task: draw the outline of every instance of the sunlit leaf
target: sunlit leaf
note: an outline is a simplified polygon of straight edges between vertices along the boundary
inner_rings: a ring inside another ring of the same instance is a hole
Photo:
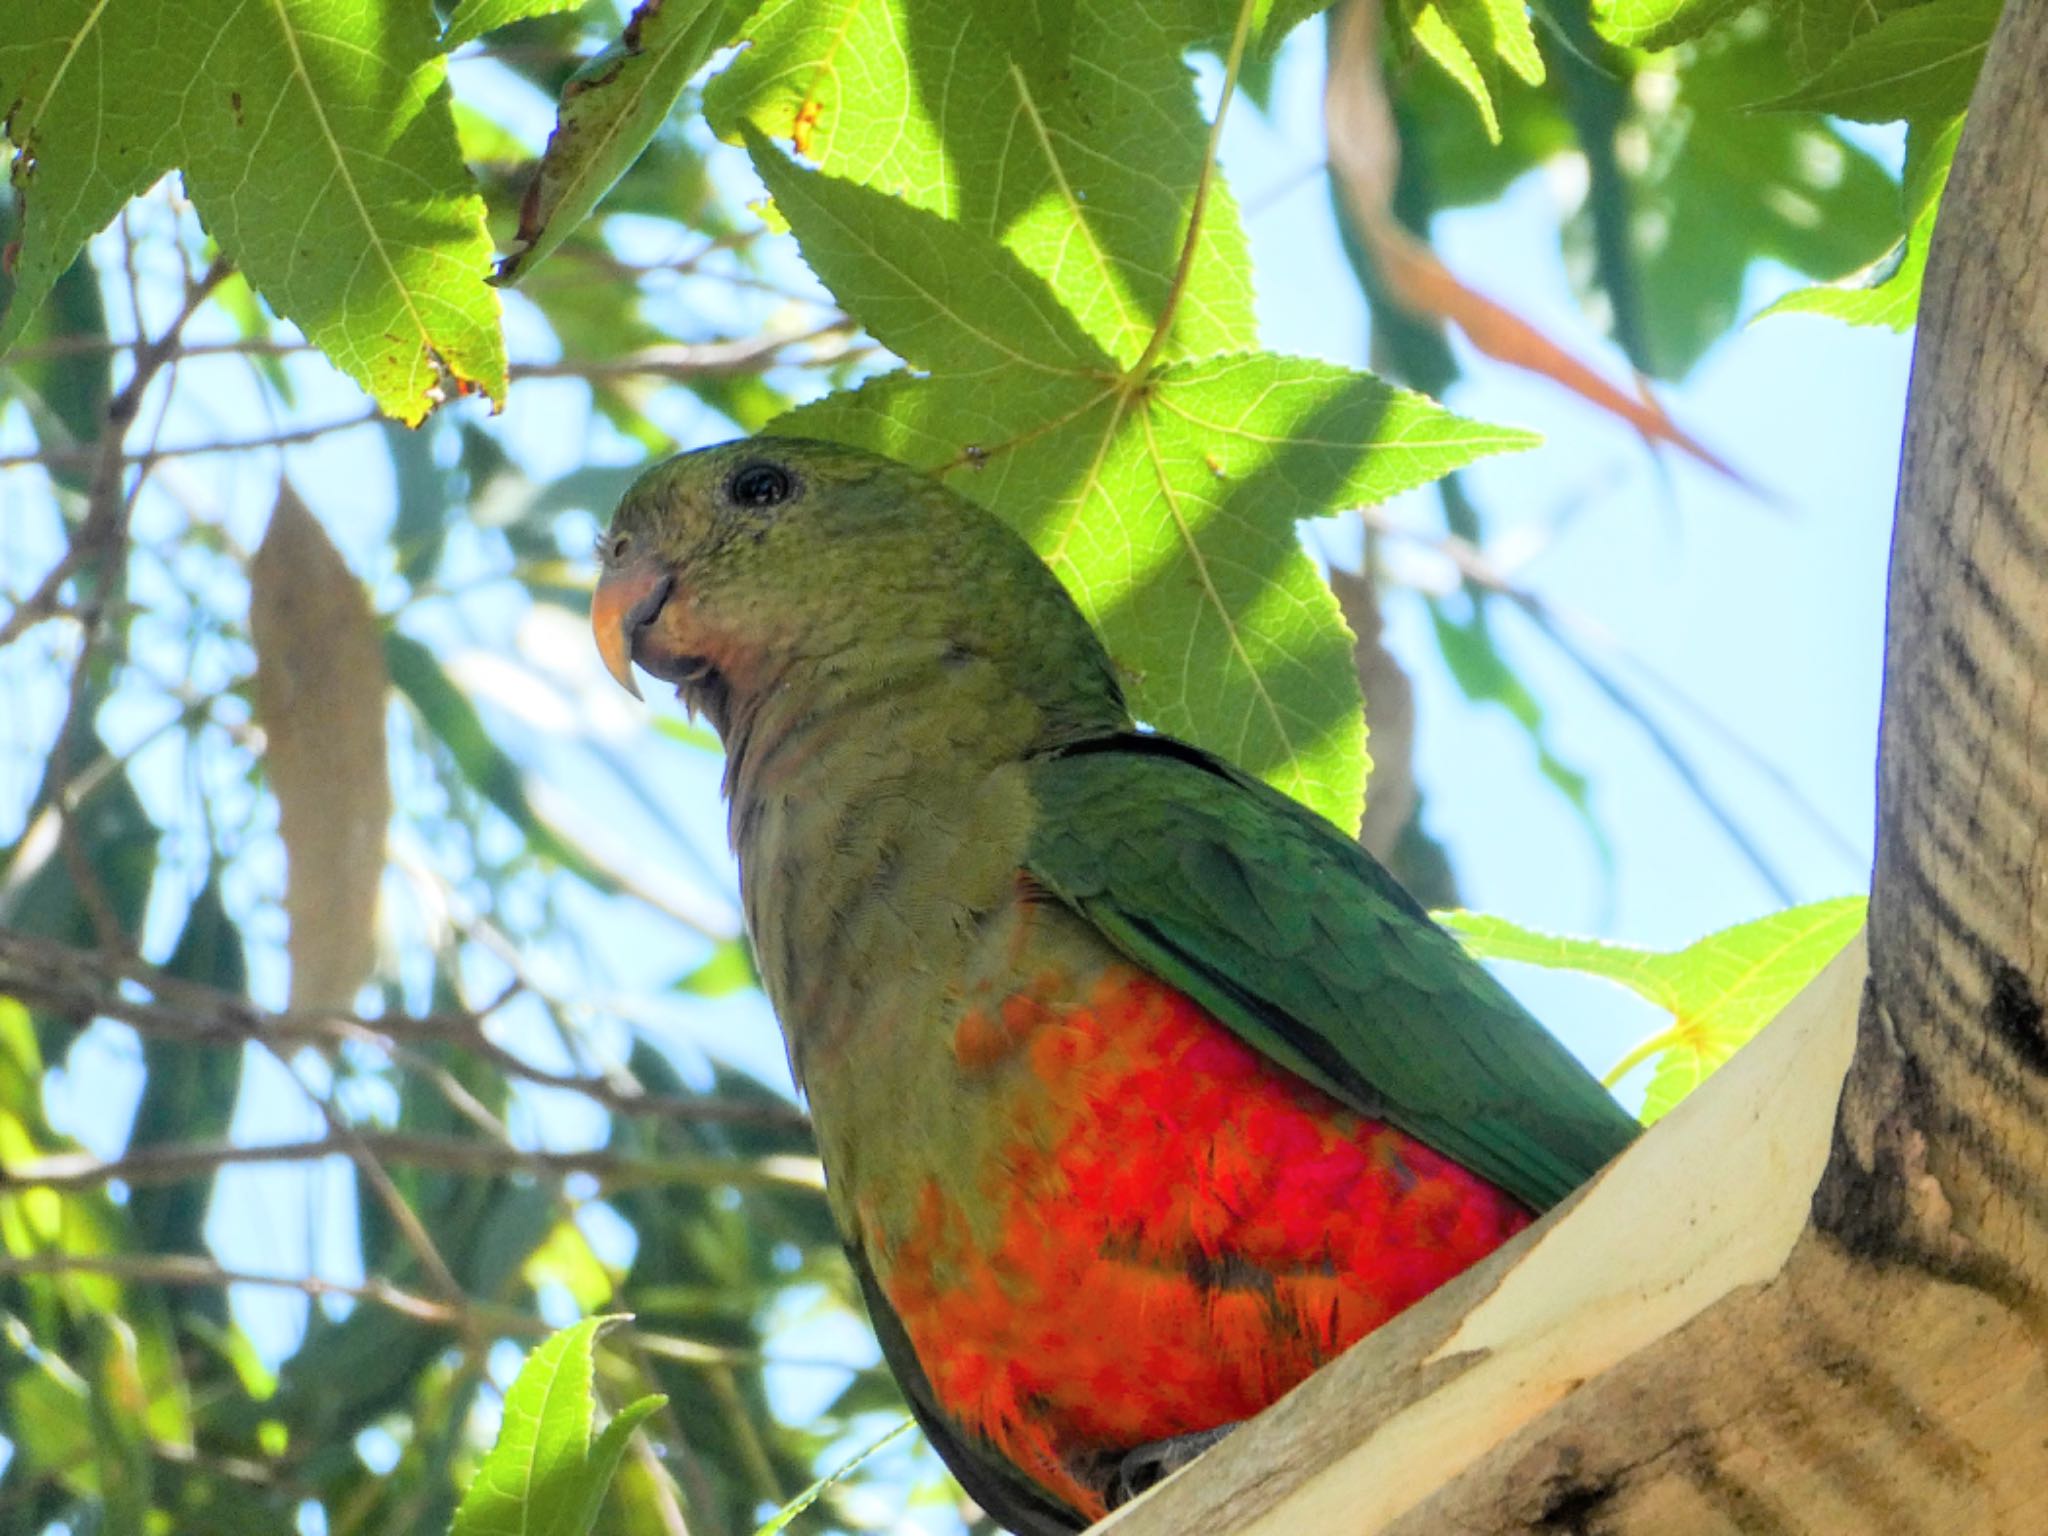
[[[1832,62],[1854,38],[1880,24],[1886,17],[1919,4],[1924,0],[1767,0],[1785,41],[1787,58],[1797,80],[1809,80]]]
[[[755,0],[642,0],[617,42],[580,70],[563,89],[557,123],[522,204],[516,243],[498,267],[494,281],[512,284],[528,274],[588,217],[606,191],[620,178],[662,125],[691,77],[744,19]]]
[[[1220,8],[1124,5],[1113,0],[1078,0],[1057,7],[929,5],[893,0],[770,0],[744,31],[750,46],[707,89],[706,112],[716,130],[736,139],[747,124],[829,173],[935,214],[1008,250],[1101,351],[1127,364],[1147,346],[1175,279],[1208,131],[1180,54],[1191,44],[1214,40]],[[1184,281],[1169,356],[1245,348],[1256,344],[1247,248],[1226,190],[1213,187],[1204,236]]]
[[[613,1276],[593,1251],[587,1238],[573,1220],[565,1219],[556,1222],[546,1239],[527,1256],[522,1271],[523,1278],[536,1289],[544,1285],[558,1285],[567,1292],[581,1311],[591,1312],[610,1302],[616,1290]]]
[[[1889,15],[1852,41],[1814,77],[1768,106],[1817,112],[1871,123],[1910,118],[1923,121],[1951,117],[1966,108],[2004,0],[1937,0]]]
[[[1535,39],[1529,12],[1522,0],[1406,0],[1398,7],[1416,42],[1473,101],[1490,142],[1500,143],[1501,130],[1496,101],[1505,79],[1503,67],[1526,84],[1539,84],[1545,79],[1545,67]]]
[[[1905,192],[1909,229],[1898,247],[1858,282],[1800,288],[1767,306],[1756,318],[1792,312],[1828,315],[1849,324],[1882,326],[1904,332],[1915,320],[1933,230],[1964,119],[1960,116],[1926,127],[1915,125],[1908,133]]]
[[[1488,453],[1530,444],[1530,435],[1465,421],[1418,397],[1326,363],[1256,354],[1166,364],[1137,390],[1073,326],[1049,288],[1004,246],[869,189],[801,169],[757,143],[757,163],[821,276],[878,337],[930,376],[892,375],[788,415],[773,430],[853,442],[931,471],[1008,519],[1032,540],[1104,635],[1142,719],[1222,752],[1343,824],[1357,825],[1366,765],[1356,672],[1336,601],[1295,537],[1296,520],[1336,506],[1374,503]],[[891,253],[923,251],[915,267]]]
[[[722,747],[717,734],[705,726],[690,720],[664,715],[655,717],[651,723],[657,732],[686,747],[699,751],[714,753],[720,752]]]
[[[1611,41],[1648,50],[1662,49],[1701,35],[1745,7],[1749,0],[1594,0],[1592,11],[1596,28]]]
[[[441,55],[428,7],[406,0],[287,0],[252,8],[226,0],[165,0],[159,5],[110,5],[101,0],[52,0],[22,9],[0,41],[0,100],[15,103],[7,121],[25,206],[14,299],[0,325],[0,351],[11,345],[87,238],[163,174],[177,168],[206,228],[270,301],[392,414],[415,423],[436,403],[444,373],[457,387],[502,396],[506,368],[495,299],[484,282],[489,254],[481,204],[459,159]]]
[[[666,1401],[659,1395],[644,1396],[617,1412],[593,1441],[593,1361],[596,1337],[614,1318],[592,1318],[553,1335],[530,1355],[506,1395],[500,1436],[481,1465],[457,1513],[449,1536],[585,1536],[591,1529],[633,1429]]]
[[[1681,80],[1675,97],[1639,91],[1622,135],[1641,146],[1624,171],[1628,243],[1641,298],[1643,366],[1658,377],[1678,378],[1737,320],[1749,269],[1760,258],[1772,259],[1816,279],[1833,280],[1866,266],[1898,238],[1898,187],[1871,156],[1825,123],[1809,117],[1753,112]],[[1732,82],[1747,78],[1750,63],[1767,60],[1775,42],[1765,35],[1726,50],[1718,65]]]
[[[1532,931],[1498,917],[1462,912],[1437,914],[1471,952],[1482,957],[1585,973],[1623,985],[1673,1016],[1673,1023],[1629,1052],[1606,1077],[1610,1085],[1645,1060],[1656,1062],[1642,1116],[1647,1124],[1663,1116],[1749,1040],[1847,944],[1864,922],[1865,898],[1847,897],[1793,908],[1712,934],[1678,951],[1653,951]]]
[[[487,33],[515,22],[579,9],[588,0],[462,0],[450,17],[442,39],[442,48],[450,51]]]
[[[759,985],[759,978],[749,949],[744,940],[735,938],[718,944],[708,958],[673,984],[674,990],[702,997],[719,997]]]

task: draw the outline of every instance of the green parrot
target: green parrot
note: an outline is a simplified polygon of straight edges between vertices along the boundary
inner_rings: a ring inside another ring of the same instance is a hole
[[[631,690],[635,662],[708,718],[724,741],[730,829],[756,961],[814,1120],[832,1208],[885,1353],[931,1439],[971,1496],[1023,1536],[1073,1531],[1502,1243],[1625,1148],[1638,1128],[1597,1082],[1343,831],[1210,753],[1134,724],[1110,656],[1058,580],[1008,525],[937,481],[884,458],[826,443],[765,437],[683,454],[648,470],[629,490],[603,539],[592,623],[609,670]]]

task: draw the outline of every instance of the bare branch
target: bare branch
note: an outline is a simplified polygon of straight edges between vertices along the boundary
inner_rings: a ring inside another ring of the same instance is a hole
[[[796,1129],[808,1123],[796,1106],[634,1094],[598,1077],[550,1072],[530,1064],[485,1034],[482,1014],[384,1015],[370,1020],[353,1015],[274,1012],[239,995],[173,976],[140,960],[107,951],[90,951],[7,929],[0,929],[0,992],[36,1007],[75,1016],[111,1018],[145,1033],[199,1045],[234,1046],[257,1041],[275,1046],[326,1045],[347,1041],[389,1051],[398,1042],[452,1045],[475,1052],[509,1075],[533,1084],[578,1093],[613,1112],[697,1123],[730,1123]]]
[[[398,1188],[366,1135],[346,1122],[328,1097],[307,1091],[329,1126],[329,1140],[348,1155],[359,1177],[391,1219],[398,1232],[443,1300],[458,1307],[466,1305],[467,1293],[437,1246],[420,1217]],[[272,1053],[287,1072],[298,1078],[292,1063],[272,1046]]]
[[[473,1310],[488,1317],[493,1327],[503,1332],[536,1335],[552,1331],[542,1319],[508,1309],[488,1307],[460,1308],[422,1297],[374,1277],[356,1285],[309,1275],[287,1276],[231,1270],[207,1258],[175,1254],[47,1253],[29,1256],[0,1255],[0,1278],[97,1274],[128,1283],[195,1288],[214,1288],[241,1285],[297,1291],[311,1297],[337,1296],[377,1305],[423,1322],[460,1329],[465,1325],[464,1311]]]
[[[757,371],[770,365],[829,366],[873,352],[871,344],[794,359],[778,357],[784,349],[836,339],[847,341],[858,335],[858,325],[837,313],[831,319],[807,331],[654,346],[618,357],[512,362],[510,377],[582,377],[647,376],[689,378]],[[176,352],[180,360],[220,357],[284,357],[312,355],[319,350],[309,342],[248,336],[237,340],[186,344]],[[76,356],[136,350],[144,343],[114,338],[70,335],[8,353],[9,366]],[[47,456],[37,455],[37,462],[48,462]]]
[[[551,377],[591,379],[633,377],[685,379],[753,373],[774,365],[830,366],[872,353],[872,345],[845,346],[807,358],[793,359],[780,356],[787,349],[836,339],[846,343],[858,334],[858,327],[843,315],[806,332],[771,334],[731,340],[651,346],[621,357],[602,359],[565,359],[553,362],[514,363],[509,371],[512,379]]]
[[[98,437],[90,446],[43,454],[0,456],[0,467],[26,462],[64,463],[93,470],[87,490],[87,510],[64,554],[29,595],[16,605],[0,628],[0,647],[59,611],[59,597],[64,584],[87,567],[105,568],[125,544],[126,503],[120,492],[126,434],[139,411],[144,394],[162,368],[178,354],[182,328],[231,269],[221,258],[189,289],[179,313],[157,339],[135,344],[133,368],[128,381],[109,400]],[[77,611],[90,636],[100,617],[96,604],[88,603]]]
[[[534,1338],[554,1333],[554,1326],[538,1316],[514,1308],[478,1302],[456,1308],[372,1277],[357,1285],[310,1275],[281,1275],[230,1269],[206,1257],[168,1254],[46,1253],[24,1256],[0,1254],[0,1280],[80,1274],[102,1275],[125,1283],[196,1289],[215,1289],[238,1285],[297,1292],[310,1297],[339,1297],[387,1309],[423,1323],[465,1333]],[[765,1357],[754,1351],[731,1349],[677,1336],[627,1326],[610,1333],[608,1342],[626,1345],[686,1366],[712,1368],[760,1365]],[[793,1364],[841,1364],[777,1356],[775,1361]]]
[[[150,466],[166,460],[287,446],[314,440],[323,436],[378,422],[382,417],[376,410],[370,410],[345,418],[282,430],[259,438],[173,445],[120,455],[120,466]],[[0,455],[0,469],[32,465],[54,468],[78,467],[95,463],[98,458],[94,450],[60,450],[52,452],[39,451]]]
[[[250,1145],[218,1141],[155,1144],[106,1161],[82,1152],[49,1155],[0,1168],[7,1185],[70,1191],[97,1188],[117,1179],[130,1186],[160,1185],[209,1176],[225,1166],[308,1163],[337,1155],[487,1177],[521,1174],[552,1178],[586,1174],[606,1189],[669,1185],[822,1189],[822,1177],[815,1157],[775,1156],[746,1160],[701,1156],[640,1157],[605,1150],[549,1151],[522,1148],[476,1138],[350,1129],[303,1141]]]

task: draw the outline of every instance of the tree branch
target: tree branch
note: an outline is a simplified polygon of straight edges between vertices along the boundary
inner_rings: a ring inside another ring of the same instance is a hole
[[[165,460],[288,446],[378,422],[383,417],[373,410],[334,420],[302,425],[257,438],[160,446],[117,456],[117,467],[150,466]],[[96,449],[38,451],[0,455],[0,469],[36,465],[48,468],[73,468],[101,463]]]
[[[580,1173],[596,1180],[605,1190],[668,1185],[714,1187],[822,1189],[818,1160],[804,1156],[773,1156],[743,1160],[703,1156],[640,1157],[603,1150],[551,1151],[521,1148],[484,1139],[359,1129],[296,1142],[248,1145],[222,1141],[154,1144],[105,1161],[87,1153],[62,1153],[0,1166],[0,1177],[9,1187],[72,1191],[98,1188],[117,1180],[132,1187],[161,1185],[210,1176],[225,1166],[308,1163],[335,1156],[355,1158],[365,1153],[382,1162],[488,1177],[522,1173],[553,1179]]]
[[[198,1045],[231,1047],[257,1041],[279,1046],[352,1042],[387,1050],[396,1042],[454,1045],[474,1052],[508,1074],[535,1085],[575,1092],[616,1113],[700,1123],[728,1123],[792,1129],[807,1126],[807,1119],[794,1105],[737,1103],[711,1098],[677,1098],[629,1093],[598,1077],[556,1073],[532,1065],[488,1037],[480,1014],[385,1015],[368,1019],[351,1015],[272,1012],[236,994],[170,975],[142,961],[114,952],[83,950],[45,938],[0,928],[0,992],[34,1007],[85,1018],[107,1017],[146,1033]]]
[[[234,1285],[293,1291],[313,1298],[338,1297],[383,1308],[426,1324],[465,1333],[537,1338],[554,1333],[555,1326],[532,1312],[472,1300],[459,1307],[424,1297],[372,1276],[358,1285],[310,1275],[280,1275],[230,1269],[205,1257],[169,1254],[47,1253],[21,1256],[0,1253],[0,1280],[85,1274],[101,1275],[129,1284],[215,1290]],[[732,1349],[627,1325],[608,1334],[608,1342],[632,1347],[666,1360],[697,1368],[760,1365],[768,1359],[753,1351]],[[841,1369],[843,1361],[775,1356],[772,1363]]]
[[[313,1297],[342,1297],[383,1307],[425,1323],[463,1329],[469,1312],[484,1314],[499,1331],[530,1336],[551,1332],[550,1326],[537,1317],[503,1308],[451,1305],[420,1296],[373,1277],[357,1285],[309,1275],[283,1276],[228,1269],[209,1259],[188,1255],[48,1253],[26,1256],[0,1255],[0,1278],[97,1274],[127,1283],[209,1289],[235,1285],[291,1290]]]

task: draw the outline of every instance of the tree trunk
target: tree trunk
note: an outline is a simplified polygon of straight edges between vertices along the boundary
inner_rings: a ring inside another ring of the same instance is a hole
[[[1844,954],[1749,1049],[1568,1206],[1362,1344],[1190,1469],[1109,1522],[1118,1536],[1306,1532],[1598,1533],[1786,1532],[2036,1536],[2048,1519],[2048,900],[2048,703],[2036,721],[2048,627],[2048,0],[2013,0],[1994,39],[1944,203],[1925,282],[1893,549],[1879,770],[1879,832],[1868,941]]]

